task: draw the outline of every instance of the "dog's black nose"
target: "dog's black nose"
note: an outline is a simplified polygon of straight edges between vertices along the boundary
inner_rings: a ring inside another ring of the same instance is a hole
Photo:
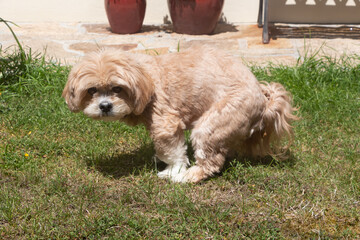
[[[106,113],[111,111],[112,107],[112,104],[110,102],[104,101],[106,102],[102,102],[99,104],[99,108],[103,111],[102,112]]]

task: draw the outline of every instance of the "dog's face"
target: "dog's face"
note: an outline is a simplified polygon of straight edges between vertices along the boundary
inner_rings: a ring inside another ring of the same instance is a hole
[[[63,95],[70,110],[74,112],[82,111],[88,116],[94,119],[99,119],[109,121],[120,120],[130,114],[140,115],[151,99],[153,91],[153,82],[146,72],[131,55],[112,51],[100,51],[86,56],[83,60],[72,69],[69,75],[68,81],[63,91]]]
[[[124,85],[115,80],[116,81],[110,81],[105,85],[96,85],[98,84],[89,85],[84,101],[84,107],[83,112],[88,116],[94,119],[111,120],[118,120],[123,118],[131,113],[134,109],[133,105],[130,99],[124,89]]]

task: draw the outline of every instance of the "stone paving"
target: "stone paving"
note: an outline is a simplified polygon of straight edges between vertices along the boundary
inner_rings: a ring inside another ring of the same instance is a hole
[[[79,60],[86,53],[100,48],[111,47],[126,51],[143,52],[149,54],[161,54],[184,49],[194,42],[211,45],[225,50],[251,64],[265,65],[271,62],[276,64],[293,65],[300,56],[304,56],[306,51],[316,51],[320,49],[320,54],[336,57],[345,54],[349,55],[360,54],[360,40],[348,39],[302,39],[280,38],[273,40],[268,44],[261,44],[262,29],[253,24],[232,25],[228,24],[219,24],[213,35],[187,35],[174,33],[170,25],[145,25],[140,33],[127,35],[112,34],[107,23],[18,23],[19,27],[13,26],[15,32],[23,45],[31,48],[33,52],[46,52],[46,56],[59,61],[63,64],[72,64]],[[0,24],[0,44],[3,50],[16,44],[10,32],[4,24]]]

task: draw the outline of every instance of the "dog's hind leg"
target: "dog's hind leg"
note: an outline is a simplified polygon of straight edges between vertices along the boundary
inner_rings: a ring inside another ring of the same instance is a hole
[[[250,133],[251,127],[247,117],[233,105],[219,104],[221,106],[215,106],[202,116],[196,123],[192,131],[191,138],[195,153],[196,165],[191,167],[183,175],[181,180],[179,175],[176,180],[180,182],[198,182],[220,172],[224,164],[226,155],[229,153],[230,147],[234,141],[239,142],[243,141]]]
[[[216,173],[220,172],[224,164],[227,150],[225,149],[218,150],[214,151],[203,156],[205,158],[200,158],[200,156],[195,156],[196,160],[196,165],[191,167],[185,172],[180,175],[176,176],[173,180],[179,182],[191,182],[196,183],[214,175]],[[202,150],[200,154],[203,154]],[[199,151],[198,149],[196,155]]]

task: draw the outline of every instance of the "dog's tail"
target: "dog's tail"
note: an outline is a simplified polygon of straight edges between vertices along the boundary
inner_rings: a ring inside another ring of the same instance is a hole
[[[296,109],[292,107],[292,100],[290,95],[280,83],[272,83],[262,82],[260,85],[265,98],[266,98],[266,107],[263,113],[259,126],[259,131],[254,132],[252,136],[248,139],[246,147],[252,156],[258,156],[275,155],[279,157],[284,157],[284,154],[292,143],[293,137],[291,122],[299,119],[293,113]],[[288,144],[282,148],[280,144],[282,139],[287,136],[288,138]]]

